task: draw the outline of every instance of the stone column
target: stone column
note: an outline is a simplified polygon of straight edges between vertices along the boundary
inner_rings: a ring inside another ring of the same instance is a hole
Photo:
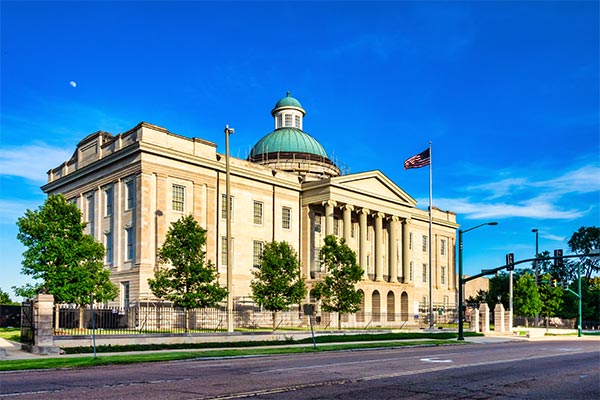
[[[53,320],[53,312],[54,300],[53,295],[43,294],[38,294],[33,301],[33,319],[34,339],[32,345],[22,345],[26,350],[32,353],[45,355],[52,354],[60,354],[60,347],[54,346],[53,337],[53,328],[52,324]]]
[[[398,255],[397,232],[397,228],[399,217],[395,216],[390,217],[389,234],[389,266],[390,282],[394,283],[398,283]]]
[[[343,215],[343,236],[347,243],[350,241],[351,237],[352,222],[351,217],[351,212],[352,212],[354,208],[352,205],[347,204],[343,206],[342,205]]]
[[[329,235],[333,234],[334,212],[334,207],[336,206],[336,202],[332,200],[327,200],[329,201],[325,201],[321,204],[325,207],[325,235]]]
[[[382,212],[378,212],[374,214],[375,220],[375,281],[383,281],[383,238],[382,221],[385,216]]]
[[[411,218],[405,218],[402,222],[402,262],[403,282],[408,284],[410,275],[410,230]]]
[[[482,327],[481,332],[485,334],[490,332],[489,323],[489,319],[490,313],[489,306],[485,303],[484,303],[480,305],[479,310],[480,319],[482,324]]]
[[[470,317],[471,331],[476,332],[476,333],[480,332],[479,309],[472,309],[470,312]]]
[[[367,216],[370,212],[369,209],[364,208],[359,211],[359,231],[360,229],[359,242],[360,264],[364,271],[364,279],[368,281],[367,258],[367,250],[368,246],[367,239],[367,227],[368,229],[367,220]]]
[[[503,303],[497,303],[494,309],[494,318],[495,322],[494,327],[494,331],[499,332],[505,332],[505,324],[504,313],[505,315],[504,308],[502,304]]]

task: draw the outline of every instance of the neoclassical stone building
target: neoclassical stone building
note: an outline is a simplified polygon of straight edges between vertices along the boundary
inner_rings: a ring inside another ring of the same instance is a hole
[[[318,254],[324,237],[330,233],[344,238],[355,253],[366,274],[359,286],[364,293],[364,303],[357,320],[369,314],[378,319],[412,320],[415,313],[428,313],[430,278],[435,309],[452,309],[456,301],[455,246],[456,218],[455,213],[433,209],[433,235],[429,238],[429,212],[416,207],[416,201],[381,172],[377,170],[343,175],[317,140],[303,130],[304,107],[288,93],[271,111],[275,124],[274,130],[257,141],[246,160],[230,157],[232,276],[234,305],[250,302],[250,281],[264,244],[269,241],[287,241],[295,248],[301,261],[303,275],[309,285],[325,273],[319,262]],[[47,193],[63,193],[80,207],[89,232],[106,246],[107,252],[105,262],[113,280],[120,288],[119,304],[123,306],[152,298],[147,281],[157,267],[156,250],[161,246],[170,223],[191,213],[208,232],[207,255],[218,267],[221,281],[225,286],[227,261],[226,202],[226,158],[212,142],[171,133],[165,128],[143,122],[126,132],[116,135],[98,131],[80,141],[71,159],[48,172],[48,183],[41,188]],[[432,246],[433,274],[429,276],[429,246]]]

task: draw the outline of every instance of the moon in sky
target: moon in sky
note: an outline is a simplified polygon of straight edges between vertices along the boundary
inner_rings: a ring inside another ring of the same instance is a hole
[[[74,88],[78,85],[77,84],[75,81],[70,81],[70,86]]]

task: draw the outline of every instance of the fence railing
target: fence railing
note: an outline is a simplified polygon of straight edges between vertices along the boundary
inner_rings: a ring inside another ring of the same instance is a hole
[[[53,330],[55,335],[91,335],[93,325],[96,334],[167,334],[221,332],[227,330],[227,311],[221,308],[194,309],[186,311],[182,309],[159,303],[149,303],[147,304],[137,304],[128,308],[82,308],[66,305],[58,305],[58,329]],[[234,329],[251,331],[279,329],[308,330],[311,324],[318,329],[338,329],[338,313],[319,312],[311,321],[297,308],[290,311],[278,312],[273,325],[273,313],[249,308],[245,310],[233,311]],[[407,313],[376,312],[372,313],[359,312],[354,314],[341,314],[341,328],[362,329],[388,328],[399,329],[429,326],[429,314],[421,314],[417,317]],[[456,324],[456,314],[453,310],[434,313],[434,324]],[[92,314],[94,319],[92,325]]]

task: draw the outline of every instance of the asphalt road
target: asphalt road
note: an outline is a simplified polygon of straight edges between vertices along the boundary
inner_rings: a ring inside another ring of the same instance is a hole
[[[70,369],[0,373],[0,399],[132,399],[136,400],[171,399],[403,399],[600,399],[600,341],[574,341],[517,342],[455,346],[407,348],[353,351],[226,359],[204,359],[159,363],[150,363],[80,369]]]

